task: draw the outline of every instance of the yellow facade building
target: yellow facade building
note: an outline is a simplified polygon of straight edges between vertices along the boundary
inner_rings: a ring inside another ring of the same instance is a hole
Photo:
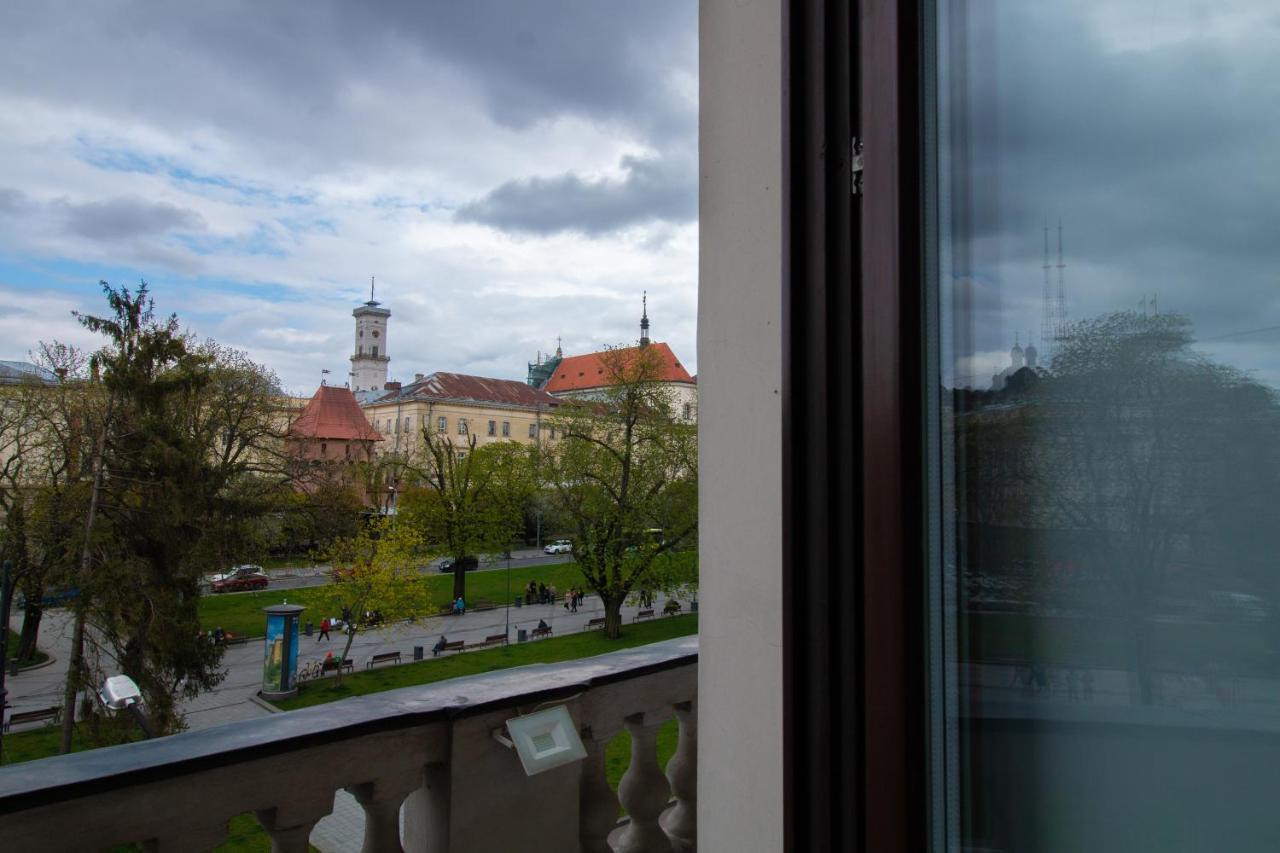
[[[437,372],[426,376],[419,374],[414,382],[401,386],[397,383],[388,383],[384,394],[364,404],[364,414],[383,438],[378,449],[378,454],[411,453],[420,445],[424,427],[438,436],[450,438],[460,453],[465,453],[473,435],[477,447],[497,441],[515,441],[523,443],[555,439],[551,417],[560,400],[546,392],[519,381],[481,377],[455,373]]]

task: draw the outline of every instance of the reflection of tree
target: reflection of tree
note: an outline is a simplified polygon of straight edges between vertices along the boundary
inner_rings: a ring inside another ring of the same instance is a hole
[[[1277,525],[1264,521],[1264,513],[1280,495],[1280,470],[1275,453],[1279,410],[1273,393],[1237,369],[1213,362],[1192,350],[1190,324],[1185,317],[1121,312],[1075,323],[1048,371],[962,421],[961,438],[968,501],[987,506],[972,520],[1030,528],[1036,560],[1081,559],[1104,583],[1114,614],[1123,617],[1129,629],[1129,655],[1144,703],[1153,701],[1150,620],[1168,593],[1174,567],[1189,566],[1196,576],[1189,590],[1203,604],[1210,588],[1230,588],[1275,550]]]

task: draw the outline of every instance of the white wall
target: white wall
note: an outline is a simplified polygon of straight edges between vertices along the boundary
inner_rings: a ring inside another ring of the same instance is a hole
[[[700,851],[780,851],[783,843],[781,545],[781,373],[783,108],[782,99],[783,8],[778,0],[700,0],[700,265],[698,379],[700,442],[700,602],[698,827]]]

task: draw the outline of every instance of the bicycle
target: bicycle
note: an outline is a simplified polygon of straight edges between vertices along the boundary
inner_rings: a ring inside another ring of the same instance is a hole
[[[298,672],[298,682],[319,679],[323,673],[323,663],[319,660],[315,660],[302,666]]]

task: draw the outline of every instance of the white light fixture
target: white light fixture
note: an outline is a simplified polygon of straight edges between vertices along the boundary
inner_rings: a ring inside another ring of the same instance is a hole
[[[125,674],[108,677],[99,694],[101,700],[106,707],[115,710],[122,710],[141,701],[141,693],[135,682]]]
[[[505,737],[500,729],[493,732],[494,738],[504,745],[515,749],[527,775],[531,776],[568,763],[585,759],[586,751],[566,705],[561,705],[508,720],[505,725],[510,737]]]
[[[99,697],[105,707],[114,711],[127,710],[137,723],[147,739],[154,737],[154,732],[142,709],[142,694],[136,683],[125,674],[108,677],[99,693]]]

